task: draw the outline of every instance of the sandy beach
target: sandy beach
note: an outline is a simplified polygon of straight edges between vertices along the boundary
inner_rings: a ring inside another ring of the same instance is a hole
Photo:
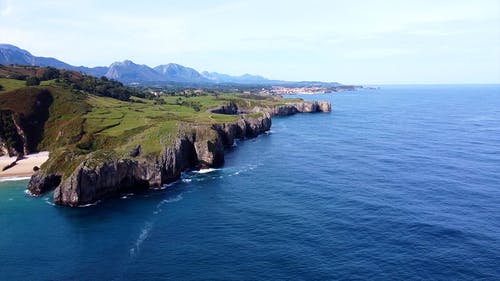
[[[49,152],[40,152],[35,154],[31,154],[24,157],[24,159],[19,160],[16,165],[4,171],[1,171],[2,168],[8,165],[16,160],[16,157],[12,157],[4,156],[0,157],[0,178],[30,177],[33,173],[33,167],[36,166],[40,167],[44,162],[48,160],[49,156]]]

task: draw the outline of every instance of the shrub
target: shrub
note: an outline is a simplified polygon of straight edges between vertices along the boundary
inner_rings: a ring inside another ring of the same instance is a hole
[[[31,76],[26,79],[26,86],[36,86],[40,85],[40,79],[36,77]]]
[[[8,79],[9,78],[17,80],[26,80],[28,76],[26,75],[14,73],[14,74],[9,75]]]

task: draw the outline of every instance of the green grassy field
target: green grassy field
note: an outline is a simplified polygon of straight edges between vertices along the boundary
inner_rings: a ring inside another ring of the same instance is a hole
[[[3,87],[3,89],[0,93],[5,92],[11,91],[17,89],[25,87],[25,81],[12,79],[2,78],[0,78],[0,85],[4,86]]]
[[[91,111],[84,115],[85,122],[84,131],[94,137],[96,148],[103,148],[112,144],[115,150],[122,153],[128,151],[136,145],[140,144],[145,154],[158,153],[166,144],[170,144],[175,138],[178,123],[185,123],[208,124],[224,122],[231,122],[236,120],[240,117],[207,112],[210,109],[229,102],[230,100],[212,97],[198,97],[182,98],[186,105],[176,104],[178,97],[164,97],[165,104],[156,104],[151,100],[134,98],[134,102],[125,102],[110,98],[91,96],[86,100],[91,106]],[[201,110],[196,110],[190,106],[193,102],[201,104]]]

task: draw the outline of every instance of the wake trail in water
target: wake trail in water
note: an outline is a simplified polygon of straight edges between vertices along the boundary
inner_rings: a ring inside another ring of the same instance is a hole
[[[175,196],[164,199],[157,204],[152,216],[151,219],[146,221],[140,231],[139,235],[129,250],[129,255],[131,259],[135,259],[139,252],[141,247],[144,242],[149,236],[154,226],[155,216],[162,212],[163,210],[162,208],[165,204],[177,202],[183,199],[183,192]]]
[[[153,227],[153,222],[151,222],[147,221],[144,225],[141,231],[132,248],[129,250],[131,258],[135,258],[139,251],[141,246],[145,240],[146,240],[149,235],[151,230]]]

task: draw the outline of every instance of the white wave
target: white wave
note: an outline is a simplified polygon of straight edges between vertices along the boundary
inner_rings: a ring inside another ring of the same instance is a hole
[[[136,194],[133,193],[129,193],[124,195],[120,198],[123,199],[127,199],[132,196]]]
[[[32,197],[39,197],[40,195],[33,194],[29,189],[25,189],[27,190],[24,190],[24,193],[29,196]]]
[[[52,206],[56,206],[56,204],[51,201],[46,200],[45,203]]]
[[[56,206],[56,204],[54,202],[50,201],[50,197],[45,197],[44,200],[45,203],[52,206]]]
[[[97,202],[81,205],[80,205],[77,207],[82,208],[94,206],[100,203],[102,201],[100,200],[96,201]]]
[[[28,180],[32,177],[3,177],[5,178],[0,178],[0,182],[15,181],[19,181]]]
[[[240,142],[236,139],[234,140],[233,141],[232,147],[237,147],[238,146],[238,142]]]
[[[194,173],[203,174],[212,172],[220,170],[220,169],[213,168],[210,168],[206,169],[201,169],[197,171],[193,171]]]
[[[192,182],[192,179],[188,178],[186,178],[181,180],[183,181],[181,182],[188,183]]]

